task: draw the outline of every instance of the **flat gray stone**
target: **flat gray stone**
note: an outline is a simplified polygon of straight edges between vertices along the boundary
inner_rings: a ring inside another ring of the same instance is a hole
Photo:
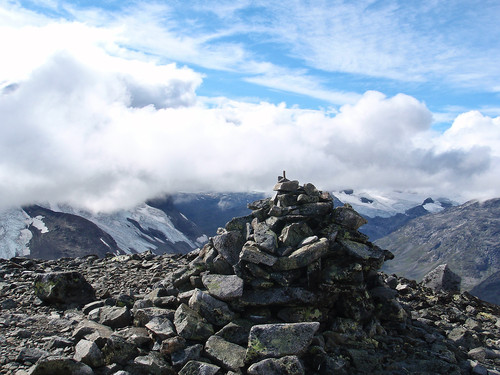
[[[176,335],[175,329],[172,323],[169,319],[161,317],[155,317],[149,321],[145,326],[149,330],[159,339],[162,340],[172,337]]]
[[[232,371],[237,371],[245,365],[244,361],[246,353],[246,349],[241,346],[231,343],[218,336],[211,336],[207,341],[205,345],[205,351],[208,357],[216,362],[226,369]]]
[[[249,262],[255,264],[262,264],[270,266],[274,265],[278,259],[278,258],[263,251],[259,249],[256,243],[249,241],[243,247],[239,255],[239,260]]]
[[[284,271],[302,268],[307,266],[325,255],[329,252],[329,242],[327,238],[322,238],[317,242],[303,246],[292,253],[288,256],[280,257],[274,265],[273,269],[277,271]]]
[[[99,323],[108,326],[112,328],[121,328],[125,327],[129,325],[131,321],[131,317],[130,310],[126,306],[122,307],[110,306],[104,306],[99,308]]]
[[[243,293],[243,287],[244,283],[242,279],[235,275],[226,275],[209,274],[202,276],[202,282],[204,286],[208,289],[208,293],[216,298],[221,300],[226,301],[241,297]]]

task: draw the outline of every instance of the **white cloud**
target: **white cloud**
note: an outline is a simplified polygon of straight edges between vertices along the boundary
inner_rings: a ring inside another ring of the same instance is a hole
[[[66,202],[96,210],[109,210],[133,205],[163,192],[213,190],[270,190],[277,175],[285,169],[290,177],[312,182],[322,189],[346,187],[369,189],[412,189],[450,196],[463,193],[468,197],[500,194],[498,181],[499,119],[472,112],[458,116],[450,130],[440,135],[431,132],[432,115],[423,103],[403,93],[388,98],[380,92],[369,91],[359,97],[349,96],[350,104],[342,106],[335,115],[319,110],[308,110],[267,103],[245,103],[222,98],[216,100],[197,97],[196,90],[204,78],[193,70],[165,63],[142,52],[133,52],[119,44],[124,34],[117,24],[109,28],[92,26],[77,22],[28,22],[29,15],[22,15],[29,26],[21,27],[9,25],[0,28],[0,46],[5,53],[0,62],[0,189],[0,206],[16,205],[38,201]],[[271,85],[300,92],[304,77],[298,76],[285,83],[278,80]],[[195,60],[207,51],[191,40],[187,40],[185,53]],[[256,64],[249,70],[273,79],[274,67]],[[317,82],[312,81],[309,95],[327,95]]]

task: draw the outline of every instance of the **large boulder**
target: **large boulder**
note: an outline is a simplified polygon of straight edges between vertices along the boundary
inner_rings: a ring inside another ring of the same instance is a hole
[[[34,286],[36,296],[41,300],[49,304],[70,305],[84,305],[95,300],[95,292],[93,288],[79,272],[73,271],[68,272],[53,272],[37,275],[35,279]]]
[[[439,291],[458,292],[460,291],[461,277],[456,274],[449,268],[447,264],[444,264],[437,267],[425,275],[422,281],[422,284],[427,287]]]

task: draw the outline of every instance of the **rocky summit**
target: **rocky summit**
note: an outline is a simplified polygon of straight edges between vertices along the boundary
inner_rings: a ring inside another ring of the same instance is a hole
[[[185,255],[154,255],[150,252],[129,255],[38,260],[19,257],[0,261],[0,374],[64,374],[250,374],[500,374],[500,308],[458,291],[459,280],[444,267],[429,276],[424,284],[378,272],[383,263],[394,256],[372,243],[357,229],[367,221],[348,205],[333,208],[331,195],[312,186],[280,177],[273,197],[250,203],[251,215],[232,219],[201,249]]]

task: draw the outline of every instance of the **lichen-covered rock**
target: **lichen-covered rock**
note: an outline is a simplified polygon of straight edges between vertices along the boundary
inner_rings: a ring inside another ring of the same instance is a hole
[[[250,332],[246,357],[246,362],[252,362],[258,359],[273,357],[281,357],[291,355],[299,356],[305,353],[320,325],[320,322],[308,322],[306,323],[266,324],[253,326]]]
[[[137,346],[133,343],[128,341],[120,335],[112,334],[108,339],[102,351],[104,355],[105,363],[109,365],[110,364],[117,363],[122,365],[126,365],[129,361],[135,358],[139,353]]]
[[[221,256],[231,265],[235,265],[238,261],[238,259],[241,248],[245,241],[245,239],[240,231],[229,231],[222,234],[213,237],[212,240],[214,248],[218,251]]]
[[[84,305],[95,299],[95,292],[91,285],[87,282],[81,273],[74,271],[69,272],[53,272],[37,275],[35,279],[34,286],[36,296],[43,301],[50,304],[71,305],[71,304]]]
[[[208,290],[209,294],[221,300],[226,301],[241,297],[243,293],[243,280],[239,277],[235,275],[227,275],[207,274],[202,277],[203,284]]]
[[[304,375],[305,371],[304,367],[302,363],[297,356],[287,356],[280,358],[268,358],[253,364],[249,367],[247,371],[248,375],[267,375],[271,374],[276,375]]]
[[[229,342],[218,336],[213,335],[208,339],[205,345],[205,349],[207,356],[216,362],[226,369],[232,371],[237,371],[245,365],[244,361],[246,353],[246,349],[236,344]]]
[[[312,236],[314,233],[308,225],[304,222],[297,223],[292,223],[284,227],[279,237],[280,242],[285,246],[292,246],[292,247],[296,246],[306,237]]]
[[[188,340],[202,341],[208,339],[214,332],[212,325],[206,322],[202,316],[185,304],[181,304],[175,312],[174,323],[177,333],[181,336]]]
[[[221,301],[198,289],[197,288],[189,301],[189,307],[201,314],[209,322],[218,326],[223,326],[230,322],[235,316],[234,312],[230,310],[229,306],[225,302]]]

